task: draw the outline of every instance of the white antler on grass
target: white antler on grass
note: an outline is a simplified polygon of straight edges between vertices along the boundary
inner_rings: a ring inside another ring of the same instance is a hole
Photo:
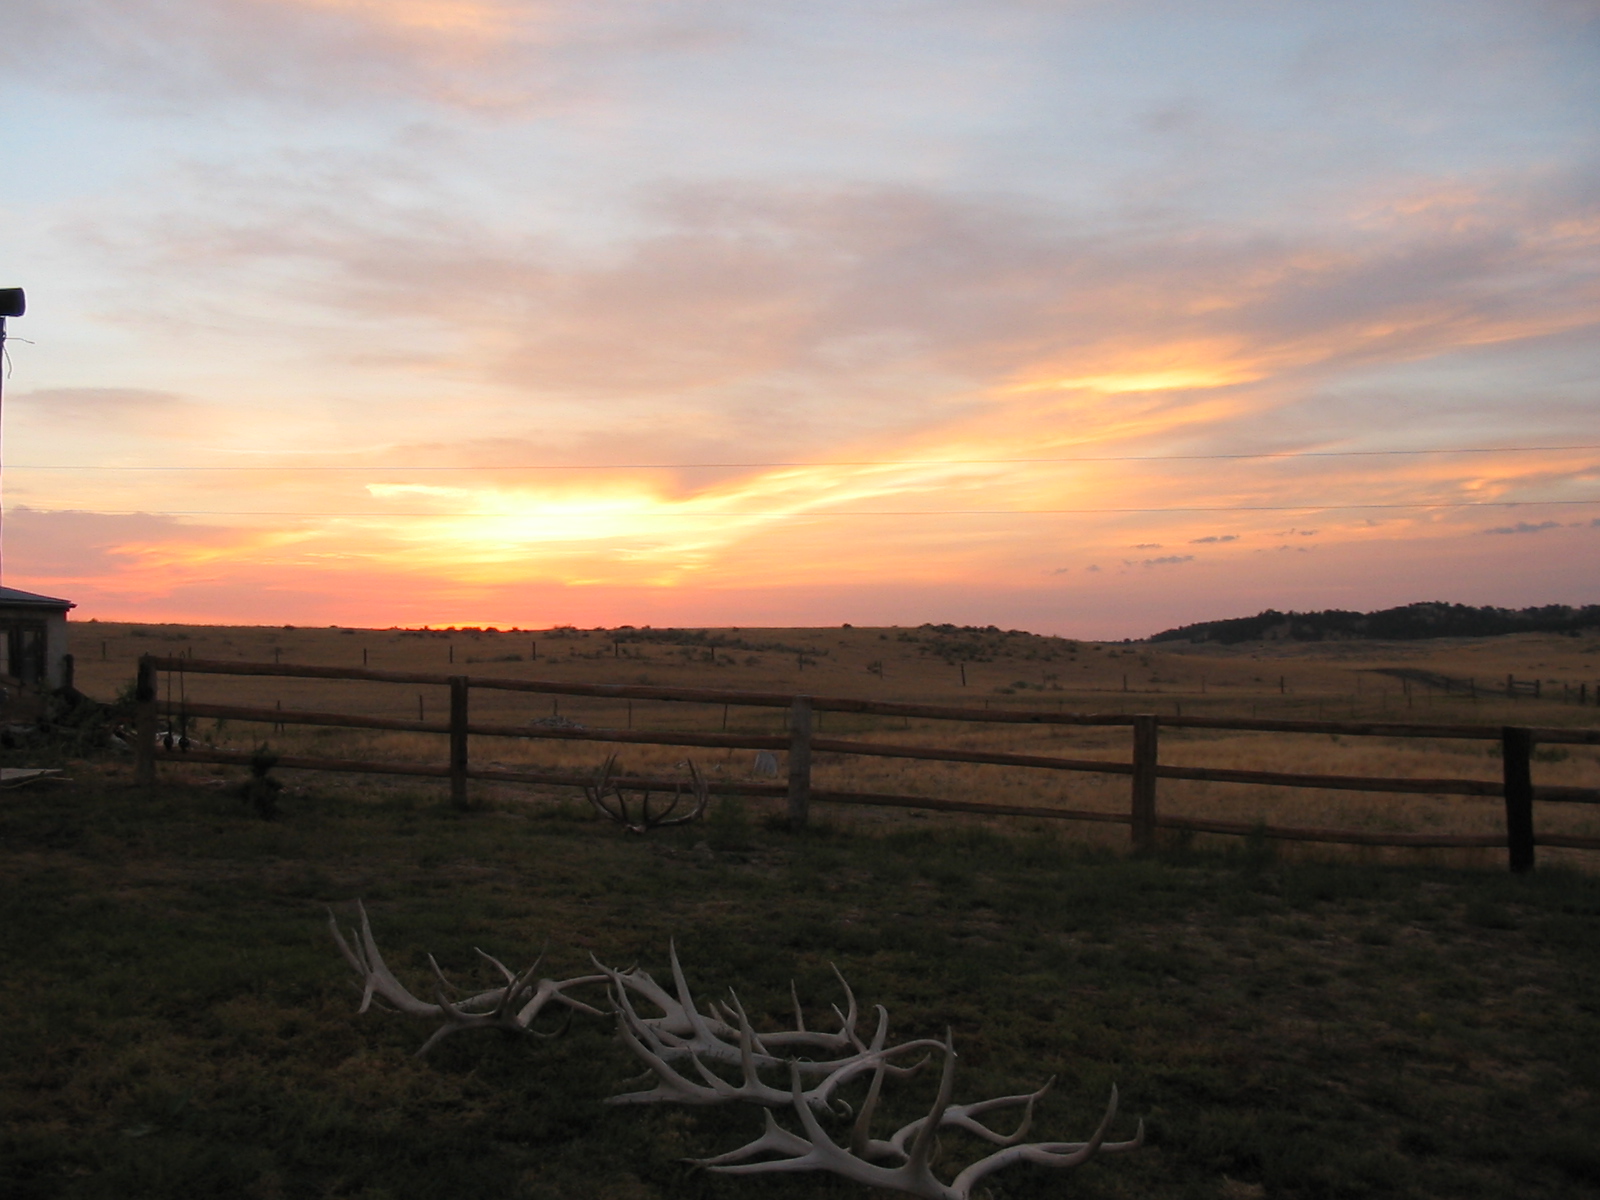
[[[445,995],[452,987],[430,955],[437,1003],[419,1000],[391,973],[378,948],[363,904],[356,902],[361,928],[347,940],[330,910],[329,923],[334,940],[363,985],[362,1012],[377,998],[410,1015],[446,1020],[417,1052],[421,1056],[445,1036],[463,1029],[494,1028],[526,1035],[538,1014],[552,1001],[598,1016],[600,1011],[564,993],[568,987],[609,982],[620,1037],[657,1080],[653,1088],[610,1097],[606,1103],[620,1105],[666,1102],[701,1105],[743,1101],[766,1108],[766,1129],[759,1138],[729,1153],[694,1161],[718,1173],[747,1174],[825,1170],[864,1185],[905,1192],[927,1200],[969,1200],[977,1182],[1017,1161],[1068,1169],[1098,1154],[1134,1150],[1144,1143],[1143,1121],[1130,1141],[1106,1142],[1119,1100],[1114,1086],[1101,1124],[1087,1142],[1021,1142],[1031,1128],[1036,1104],[1054,1081],[1033,1092],[956,1105],[952,1101],[956,1056],[951,1035],[888,1046],[888,1012],[880,1005],[872,1041],[863,1045],[855,1029],[858,1012],[855,996],[835,967],[849,1002],[838,1035],[807,1031],[796,999],[796,1029],[758,1035],[734,992],[708,1016],[697,1008],[674,947],[670,951],[675,996],[640,970],[618,971],[595,963],[602,973],[563,981],[533,978],[539,962],[519,975],[479,949],[478,953],[504,977],[505,985],[452,1002]],[[903,1067],[891,1060],[913,1051],[938,1049],[945,1057],[937,1098],[929,1114],[903,1126],[884,1141],[869,1136],[885,1078],[913,1075],[927,1059]],[[932,1173],[931,1162],[939,1129],[962,1129],[1000,1148],[961,1171],[948,1186]],[[872,1080],[845,1147],[836,1143],[819,1124],[818,1111],[850,1115],[851,1107],[836,1095],[843,1086],[869,1073]],[[977,1118],[1001,1109],[1022,1107],[1019,1125],[1010,1135],[990,1129]],[[824,1061],[786,1059],[773,1052],[787,1047],[805,1047],[845,1055]],[[771,1111],[785,1106],[795,1110],[805,1136],[782,1129]],[[762,1081],[759,1071],[787,1066],[788,1090]],[[707,1061],[738,1068],[739,1080],[733,1083],[708,1068]],[[641,1017],[633,1003],[636,996],[657,1007],[660,1016]],[[675,1065],[687,1061],[692,1074]]]
[[[796,1002],[796,1030],[757,1035],[735,993],[717,1007],[722,1016],[709,1018],[698,1011],[673,944],[668,952],[677,996],[670,995],[642,971],[619,972],[596,963],[613,981],[613,1000],[622,1041],[648,1066],[657,1081],[655,1088],[611,1097],[608,1104],[639,1104],[665,1102],[705,1105],[741,1100],[768,1106],[789,1104],[789,1092],[761,1081],[758,1071],[785,1067],[791,1060],[773,1052],[788,1047],[808,1047],[829,1051],[849,1046],[850,1054],[822,1061],[798,1060],[795,1065],[802,1075],[821,1081],[806,1093],[809,1103],[826,1109],[839,1087],[872,1070],[901,1076],[913,1073],[920,1064],[901,1068],[890,1059],[919,1050],[939,1049],[942,1043],[925,1039],[887,1048],[888,1013],[880,1007],[877,1031],[870,1046],[862,1043],[855,1030],[858,1010],[853,992],[837,972],[848,998],[848,1013],[842,1013],[840,1034],[806,1031]],[[706,1062],[738,1067],[742,1081],[733,1084],[710,1071]],[[633,992],[647,999],[664,1014],[653,1018],[641,1017],[633,1001]],[[675,1066],[688,1060],[689,1072]]]
[[[878,1028],[869,1046],[856,1033],[856,996],[836,967],[834,973],[844,988],[849,1011],[838,1013],[841,1031],[834,1035],[807,1029],[795,997],[795,1029],[757,1035],[738,996],[731,991],[726,1002],[713,1006],[721,1016],[707,1016],[698,1010],[675,945],[668,948],[676,996],[641,971],[616,971],[595,960],[595,965],[610,976],[621,1039],[656,1078],[655,1088],[613,1096],[609,1104],[720,1104],[734,1100],[782,1107],[790,1100],[786,1089],[764,1083],[758,1071],[783,1068],[793,1060],[774,1052],[803,1046],[827,1053],[845,1048],[849,1052],[831,1060],[794,1062],[801,1074],[819,1081],[805,1096],[812,1105],[827,1108],[837,1089],[870,1071],[907,1076],[921,1066],[898,1067],[890,1059],[919,1050],[940,1050],[942,1043],[923,1040],[888,1047],[888,1012],[878,1007]],[[733,1084],[711,1071],[706,1062],[739,1068],[741,1082]],[[642,1017],[634,1003],[635,993],[661,1010],[661,1016]]]
[[[362,981],[363,997],[359,1012],[365,1012],[378,997],[401,1012],[420,1017],[446,1019],[416,1053],[423,1056],[443,1037],[467,1029],[496,1028],[509,1033],[551,1036],[532,1029],[533,1022],[552,1000],[574,1010],[598,1016],[605,1015],[598,1009],[565,994],[566,988],[607,982],[607,975],[589,975],[562,981],[535,978],[540,959],[519,976],[482,949],[475,951],[504,977],[505,984],[452,1003],[445,991],[461,991],[448,982],[431,954],[428,959],[434,973],[436,1004],[418,999],[391,972],[378,949],[364,905],[358,899],[359,931],[352,930],[347,942],[330,908],[329,929],[343,956]]]
[[[658,1079],[655,1088],[609,1097],[607,1103],[616,1105],[670,1102],[702,1106],[741,1100],[770,1108],[786,1106],[793,1099],[789,1092],[760,1080],[759,1069],[784,1065],[784,1061],[755,1051],[756,1036],[742,1017],[737,1054],[740,1082],[730,1083],[707,1067],[699,1050],[673,1056],[686,1059],[698,1081],[675,1066],[666,1057],[669,1050],[637,1016],[625,991],[617,995],[619,1036]],[[889,1062],[890,1057],[940,1045],[924,1039],[886,1048],[887,1011],[880,1007],[878,1029],[869,1048],[848,1058],[824,1063],[790,1060],[787,1064],[797,1076],[820,1076],[820,1081],[802,1094],[804,1103],[819,1109],[831,1109],[836,1091],[852,1080],[872,1072],[885,1072],[898,1076],[913,1074],[921,1064],[901,1067]],[[848,1115],[849,1106],[840,1102],[840,1109]],[[720,1053],[716,1061],[727,1061]]]
[[[1102,1122],[1087,1143],[1018,1143],[1031,1124],[1033,1104],[1045,1091],[959,1106],[951,1105],[956,1057],[949,1034],[943,1044],[946,1056],[938,1094],[929,1115],[903,1127],[885,1143],[868,1138],[867,1129],[877,1104],[882,1076],[877,1074],[853,1129],[849,1147],[841,1147],[823,1129],[803,1088],[799,1071],[791,1067],[790,1101],[806,1136],[797,1135],[781,1128],[768,1108],[765,1132],[754,1141],[732,1152],[696,1162],[720,1173],[747,1174],[824,1170],[868,1186],[900,1191],[930,1200],[970,1200],[974,1185],[990,1174],[1019,1161],[1062,1168],[1077,1166],[1097,1154],[1130,1151],[1144,1144],[1144,1128],[1142,1120],[1133,1139],[1122,1142],[1105,1142],[1119,1099],[1114,1086]],[[932,1173],[931,1162],[937,1129],[953,1126],[965,1129],[1003,1147],[963,1169],[948,1186]],[[998,1135],[973,1119],[984,1112],[1020,1104],[1027,1106],[1021,1127],[1011,1135]],[[872,1159],[899,1159],[896,1166],[882,1166]],[[788,1157],[751,1161],[762,1154],[780,1154]]]
[[[673,1061],[697,1054],[708,1060],[736,1065],[742,1061],[738,1043],[740,1024],[749,1024],[737,997],[730,989],[728,1002],[712,1002],[709,1017],[698,1010],[673,943],[669,943],[669,960],[676,995],[669,993],[642,970],[618,971],[592,959],[611,981],[615,992],[637,994],[661,1011],[661,1017],[641,1017],[631,1003],[614,1002],[618,1011],[628,1015],[636,1030],[664,1060]],[[835,966],[834,971],[847,997],[847,1012],[834,1007],[842,1025],[838,1034],[807,1030],[792,983],[797,1029],[752,1035],[752,1044],[758,1067],[779,1067],[789,1060],[774,1053],[789,1048],[807,1048],[824,1052],[850,1051],[838,1064],[868,1051],[856,1032],[858,1008],[854,993]],[[824,1073],[836,1063],[803,1063],[807,1073]]]

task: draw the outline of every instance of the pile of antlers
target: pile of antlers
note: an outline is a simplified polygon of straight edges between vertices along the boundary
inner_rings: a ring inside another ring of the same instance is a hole
[[[807,1030],[796,996],[794,1029],[757,1034],[736,994],[702,1012],[695,1002],[673,946],[668,953],[674,986],[670,993],[641,969],[617,970],[594,961],[599,973],[561,981],[534,978],[539,963],[518,975],[481,950],[477,952],[503,976],[505,985],[451,1002],[445,994],[453,989],[433,959],[436,1004],[418,1000],[385,965],[359,901],[360,930],[347,941],[330,911],[330,929],[344,957],[361,979],[364,1012],[376,997],[409,1014],[444,1021],[417,1053],[424,1054],[444,1036],[465,1029],[492,1028],[533,1035],[532,1022],[550,1001],[574,1011],[603,1016],[599,1009],[565,994],[569,989],[605,983],[622,1041],[648,1069],[653,1088],[612,1096],[606,1103],[621,1105],[663,1103],[709,1105],[740,1101],[766,1109],[766,1129],[759,1138],[731,1152],[693,1162],[716,1172],[742,1174],[823,1170],[868,1186],[896,1190],[929,1200],[968,1200],[979,1180],[1017,1161],[1062,1168],[1077,1166],[1098,1154],[1136,1150],[1144,1141],[1143,1121],[1130,1141],[1105,1141],[1119,1104],[1115,1086],[1100,1124],[1087,1142],[1022,1142],[1032,1125],[1035,1104],[1053,1086],[1053,1078],[1037,1091],[959,1105],[952,1103],[956,1054],[951,1036],[888,1045],[888,1012],[879,1005],[873,1038],[865,1043],[857,1032],[858,1006],[851,988],[835,968],[847,1001],[836,1032]],[[929,1112],[880,1141],[869,1133],[885,1080],[913,1076],[935,1052],[944,1055],[938,1094]],[[930,1168],[939,1129],[960,1129],[1000,1148],[962,1169],[949,1185],[939,1181]],[[837,1093],[848,1083],[869,1076],[867,1093],[843,1145],[824,1130],[819,1116],[850,1117],[854,1111]],[[977,1118],[1005,1108],[1023,1109],[1019,1126],[1007,1135],[988,1128]],[[792,1109],[802,1133],[779,1126],[773,1110]],[[786,1088],[762,1080],[761,1071],[786,1071]],[[732,1083],[708,1064],[739,1074]],[[923,1057],[905,1066],[895,1060],[920,1052]],[[640,1001],[658,1011],[658,1015],[641,1016]],[[799,1058],[799,1051],[819,1054],[817,1059]]]
[[[651,810],[651,788],[629,788],[624,782],[617,765],[617,756],[613,754],[607,758],[597,772],[594,783],[582,787],[586,796],[600,815],[620,825],[629,832],[643,834],[651,829],[684,824],[696,820],[704,813],[709,801],[709,787],[692,760],[685,762],[691,776],[689,781],[674,783],[670,802],[664,811],[653,814]],[[626,795],[628,791],[641,791],[639,820],[635,820]],[[673,817],[681,802],[692,797],[694,803],[690,812]]]

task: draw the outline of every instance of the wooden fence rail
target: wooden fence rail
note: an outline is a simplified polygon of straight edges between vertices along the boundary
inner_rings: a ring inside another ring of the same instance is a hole
[[[1449,847],[1506,846],[1512,871],[1532,870],[1536,845],[1600,850],[1600,838],[1533,833],[1532,802],[1600,803],[1600,789],[1532,784],[1531,757],[1536,743],[1600,744],[1600,730],[1353,722],[1321,722],[977,709],[732,690],[593,684],[146,656],[140,660],[136,692],[137,780],[151,784],[159,759],[248,765],[251,754],[209,749],[165,750],[157,741],[157,718],[201,718],[435,734],[449,738],[447,765],[281,756],[276,764],[284,768],[448,778],[454,804],[466,808],[470,780],[580,787],[593,781],[589,773],[472,768],[469,760],[470,737],[502,737],[733,749],[788,750],[788,784],[721,781],[709,785],[714,793],[785,797],[791,824],[804,825],[811,801],[1129,824],[1136,849],[1153,850],[1158,829],[1367,845]],[[1298,828],[1158,815],[1156,785],[1159,778],[1375,792],[1502,797],[1507,811],[1505,835],[1405,834]],[[1165,765],[1159,763],[1160,726],[1401,738],[1468,738],[1499,741],[1503,765],[1501,781],[1367,777]],[[811,785],[812,755],[817,752],[1010,766],[1131,776],[1132,794],[1127,814],[817,789]],[[787,708],[789,731],[783,736],[589,729],[471,722],[470,693],[475,688],[549,694]],[[812,715],[816,710],[972,722],[1131,727],[1134,750],[1130,762],[963,750],[814,737]],[[449,721],[395,719],[330,712],[157,700],[156,673],[163,670],[189,673],[346,680],[446,686],[449,690]],[[630,787],[664,789],[678,781],[629,776]]]

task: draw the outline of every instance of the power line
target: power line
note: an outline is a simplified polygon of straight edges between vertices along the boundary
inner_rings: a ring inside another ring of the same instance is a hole
[[[1490,501],[1434,501],[1354,504],[1242,505],[1020,509],[956,509],[678,512],[605,510],[603,515],[622,518],[713,519],[757,518],[794,520],[872,517],[1161,514],[1241,512],[1294,512],[1500,508],[1600,505],[1600,498],[1568,500]],[[377,511],[363,512],[320,510],[158,510],[150,509],[106,510],[29,508],[33,514],[58,515],[79,512],[107,515],[189,517],[187,516],[365,518],[508,518],[539,515],[537,508],[526,512],[430,511]],[[564,508],[557,515],[574,515]]]
[[[192,465],[158,465],[14,464],[7,470],[97,472],[324,472],[349,471],[437,472],[666,470],[849,467],[985,466],[1136,462],[1221,461],[1499,454],[1600,450],[1600,444],[1575,445],[1431,448],[1390,450],[1290,451],[1216,454],[1099,455],[1011,458],[861,460],[789,460],[725,462],[465,465],[315,464],[272,466],[232,464],[212,466]]]

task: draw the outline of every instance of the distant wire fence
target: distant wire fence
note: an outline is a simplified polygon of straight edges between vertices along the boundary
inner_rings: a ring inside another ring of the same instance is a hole
[[[450,751],[446,763],[406,763],[285,755],[275,759],[280,768],[448,779],[453,804],[469,808],[469,781],[581,788],[595,783],[594,772],[514,770],[470,765],[469,738],[490,737],[788,752],[788,782],[709,781],[710,793],[786,799],[790,825],[803,827],[813,802],[1120,824],[1130,825],[1135,850],[1154,850],[1158,829],[1366,846],[1507,849],[1512,872],[1532,870],[1537,846],[1600,850],[1600,837],[1534,833],[1533,802],[1600,804],[1600,789],[1533,784],[1531,768],[1535,744],[1600,744],[1600,729],[1196,717],[980,709],[753,691],[618,684],[594,684],[272,663],[251,663],[146,655],[140,657],[136,689],[136,780],[154,784],[158,761],[249,765],[251,753],[162,744],[158,739],[158,718],[196,718],[446,735]],[[1499,797],[1505,802],[1504,835],[1375,832],[1289,827],[1159,814],[1156,781],[1169,779],[1382,793]],[[1159,762],[1160,727],[1414,739],[1469,739],[1500,743],[1503,779],[1393,778],[1164,765]],[[1129,809],[1123,813],[813,788],[811,774],[813,752],[992,765],[1128,776],[1131,783]],[[785,736],[481,723],[470,720],[470,696],[475,689],[629,700],[669,701],[788,710]],[[958,722],[1131,728],[1131,760],[1080,759],[815,737],[813,715],[822,711]],[[185,674],[262,676],[440,686],[450,689],[448,721],[218,704],[158,698],[157,672]],[[630,787],[670,790],[682,780],[629,776]]]
[[[1401,682],[1404,695],[1409,702],[1411,695],[1411,686],[1414,682],[1426,689],[1452,694],[1461,693],[1476,701],[1482,695],[1502,694],[1509,699],[1524,697],[1544,699],[1544,681],[1540,679],[1519,679],[1513,674],[1507,674],[1504,685],[1480,685],[1476,678],[1459,678],[1417,668],[1380,668],[1372,673],[1395,678]],[[1563,703],[1589,704],[1591,695],[1588,681],[1573,684],[1561,682]],[[1600,704],[1600,682],[1594,690],[1594,700]]]

